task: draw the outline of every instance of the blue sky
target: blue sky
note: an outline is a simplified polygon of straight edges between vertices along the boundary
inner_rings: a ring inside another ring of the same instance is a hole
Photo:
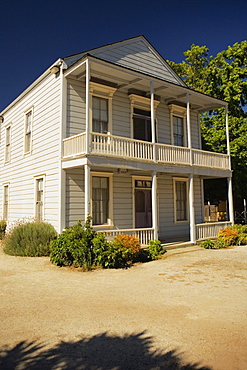
[[[61,0],[57,1],[49,0],[2,0],[0,5],[1,21],[0,46],[0,111],[4,108],[13,100],[45,70],[58,58],[106,44],[143,34],[164,58],[178,62],[184,59],[183,52],[189,49],[191,44],[206,45],[210,50],[210,54],[214,55],[236,42],[240,42],[247,39],[247,1],[241,0],[232,1],[170,0],[127,0],[123,1],[115,0],[96,1],[92,0]]]

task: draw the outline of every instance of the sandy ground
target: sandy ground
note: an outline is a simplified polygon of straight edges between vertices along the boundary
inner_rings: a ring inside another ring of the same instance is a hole
[[[32,258],[7,256],[0,250],[0,369],[177,369],[215,369],[224,370],[247,369],[247,246],[223,250],[205,250],[198,247],[190,247],[169,251],[164,259],[119,270],[99,270],[88,272],[56,267],[50,263],[48,258]]]

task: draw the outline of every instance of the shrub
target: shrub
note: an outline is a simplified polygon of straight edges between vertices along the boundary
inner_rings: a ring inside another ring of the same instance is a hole
[[[0,220],[0,239],[3,239],[4,236],[6,231],[7,224],[5,220]]]
[[[76,225],[65,229],[61,235],[55,240],[51,244],[51,248],[50,259],[52,263],[61,266],[67,266],[82,267],[87,270],[91,269],[94,262],[94,256],[93,245],[92,241],[95,237],[96,233],[90,225],[91,218],[88,217],[83,227],[80,220]]]
[[[215,247],[215,242],[211,239],[207,239],[203,241],[200,243],[200,246],[206,249],[214,249]]]
[[[96,235],[92,241],[94,254],[94,264],[103,268],[113,267],[114,263],[112,255],[111,244],[112,243],[107,242],[107,241],[104,234],[99,232]]]
[[[27,222],[27,223],[17,226],[9,233],[5,236],[4,252],[11,255],[26,256],[34,257],[37,256],[48,256],[50,252],[50,242],[58,236],[54,228],[51,224],[43,222]]]
[[[232,227],[227,227],[229,228],[222,229],[219,231],[218,236],[218,241],[221,242],[221,245],[225,244],[225,247],[236,245],[239,245],[241,241],[240,233],[239,232],[236,228]]]
[[[159,258],[162,254],[166,253],[166,251],[159,240],[150,240],[148,248],[148,251],[152,260],[155,260]]]

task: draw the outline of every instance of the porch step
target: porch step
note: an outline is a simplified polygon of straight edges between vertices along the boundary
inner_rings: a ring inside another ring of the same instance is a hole
[[[162,246],[167,250],[171,250],[183,248],[190,247],[199,247],[195,244],[190,242],[171,242],[167,243],[162,243]]]

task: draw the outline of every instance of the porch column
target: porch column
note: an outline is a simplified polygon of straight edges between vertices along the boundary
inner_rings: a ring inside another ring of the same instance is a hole
[[[229,164],[229,169],[231,169],[231,165],[230,150],[230,144],[229,133],[228,116],[228,105],[226,105],[225,108],[225,114],[226,118],[225,116],[226,124],[226,138],[227,152]]]
[[[228,187],[228,200],[229,216],[229,220],[233,226],[234,222],[234,209],[233,204],[232,187],[232,177],[228,177],[227,179]]]
[[[85,217],[85,221],[90,214],[90,179],[90,165],[86,164],[84,165],[85,183]]]
[[[157,173],[158,172],[154,171],[152,173],[152,226],[154,230],[154,239],[158,239],[158,219],[157,194]]]
[[[189,93],[186,93],[186,109],[187,127],[187,133],[188,143],[188,147],[190,150],[190,162],[191,166],[193,164],[192,151],[192,144],[191,133],[190,116],[190,112],[189,97]]]
[[[195,243],[196,241],[196,237],[195,220],[194,201],[194,187],[193,174],[190,174],[189,177],[189,209],[190,227],[190,239],[191,243]]]
[[[154,104],[154,90],[153,81],[150,82],[150,86],[151,104],[151,130],[152,134],[153,152],[153,160],[156,161],[156,152],[155,143],[156,139],[155,126],[155,120],[154,113],[155,115]]]
[[[89,60],[86,60],[86,154],[89,154],[89,146],[90,140],[89,136],[90,120],[90,110],[89,112],[90,106],[90,67]]]

